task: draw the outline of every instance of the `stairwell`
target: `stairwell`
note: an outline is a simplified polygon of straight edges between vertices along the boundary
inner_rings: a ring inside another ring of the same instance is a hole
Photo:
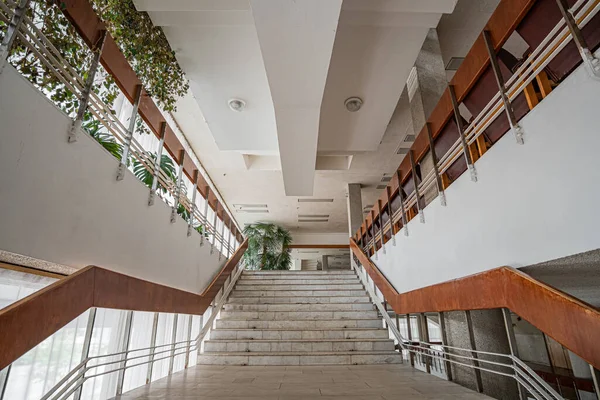
[[[402,362],[401,354],[394,351],[394,345],[366,291],[353,270],[334,271],[244,271],[241,276],[210,333],[210,339],[204,343],[204,351],[197,363],[207,365],[341,365],[394,364]]]

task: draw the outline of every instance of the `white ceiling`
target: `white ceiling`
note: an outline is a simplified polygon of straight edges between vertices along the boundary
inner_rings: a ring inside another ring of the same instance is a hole
[[[408,75],[430,27],[436,27],[444,13],[451,13],[457,0],[203,0],[133,0],[139,10],[147,11],[155,24],[162,27],[191,85],[191,93],[178,101],[178,110],[173,115],[232,211],[237,204],[267,204],[267,213],[233,212],[240,225],[260,220],[276,222],[298,232],[343,232],[347,231],[346,187],[348,183],[361,183],[363,187],[363,206],[372,205],[380,191],[376,189],[384,175],[395,171],[403,156],[395,153],[398,147],[410,147],[403,140],[407,133],[413,133],[407,96],[401,97]],[[344,107],[344,99],[358,95],[365,103],[358,113],[349,113]],[[329,215],[327,222],[298,222],[298,216],[306,214]],[[233,112],[226,103],[233,98],[243,99],[248,105],[243,112]],[[298,198],[328,198],[334,202],[299,203]],[[454,41],[460,41],[455,34],[450,47],[464,49]],[[461,3],[474,4],[471,0],[461,0]]]

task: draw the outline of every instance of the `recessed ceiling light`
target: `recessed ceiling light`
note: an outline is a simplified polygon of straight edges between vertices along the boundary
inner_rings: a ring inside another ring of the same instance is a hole
[[[347,99],[346,99],[344,103],[344,104],[346,108],[349,112],[356,112],[360,110],[362,106],[363,102],[361,98],[357,97],[351,97]]]
[[[229,100],[228,104],[231,110],[238,112],[242,112],[245,108],[246,104],[245,101],[244,101],[240,99],[232,99],[230,100]]]

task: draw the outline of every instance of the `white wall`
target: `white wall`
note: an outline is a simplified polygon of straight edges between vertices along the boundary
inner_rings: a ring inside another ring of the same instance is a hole
[[[200,236],[196,231],[188,239],[186,222],[179,218],[175,224],[170,223],[170,208],[158,199],[153,207],[147,207],[148,189],[129,172],[121,183],[115,180],[118,161],[110,155],[94,140],[81,132],[77,143],[67,144],[67,132],[71,120],[46,99],[11,67],[7,65],[0,77],[0,237],[0,249],[36,258],[79,268],[92,264],[151,281],[193,292],[202,292],[223,263],[218,261],[217,251],[210,256],[210,245],[199,246]]]
[[[600,248],[600,183],[600,169],[598,165],[600,144],[600,81],[592,79],[584,68],[580,67],[521,121],[525,134],[525,145],[517,145],[512,133],[508,133],[476,163],[479,180],[471,183],[469,173],[464,174],[446,190],[447,207],[441,207],[438,198],[424,209],[426,224],[420,223],[417,217],[408,224],[409,236],[398,233],[395,248],[391,241],[386,244],[387,254],[383,255],[381,249],[375,262],[400,293],[502,266],[520,267],[585,251]]]

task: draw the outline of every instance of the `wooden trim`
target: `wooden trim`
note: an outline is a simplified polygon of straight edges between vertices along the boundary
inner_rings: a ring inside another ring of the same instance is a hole
[[[69,275],[67,275],[51,272],[30,267],[26,267],[7,263],[0,262],[0,268],[5,269],[41,276],[48,277],[56,279],[62,279]]]
[[[292,244],[288,246],[288,248],[293,249],[349,249],[350,247],[349,245],[345,244]],[[358,230],[356,234],[358,237],[359,235]]]
[[[595,340],[600,329],[600,312],[596,308],[552,287],[534,279],[520,271],[509,267],[501,267],[476,274],[400,294],[375,265],[360,249],[352,239],[350,247],[393,309],[398,314],[503,308],[508,308],[585,360],[596,368],[600,368],[600,349]]]
[[[98,307],[153,312],[163,312],[202,315],[209,306],[239,261],[247,246],[247,239],[221,270],[202,295],[184,291],[122,274],[95,266],[86,267],[0,310],[0,324],[2,331],[0,338],[0,370],[4,368],[91,307]]]

